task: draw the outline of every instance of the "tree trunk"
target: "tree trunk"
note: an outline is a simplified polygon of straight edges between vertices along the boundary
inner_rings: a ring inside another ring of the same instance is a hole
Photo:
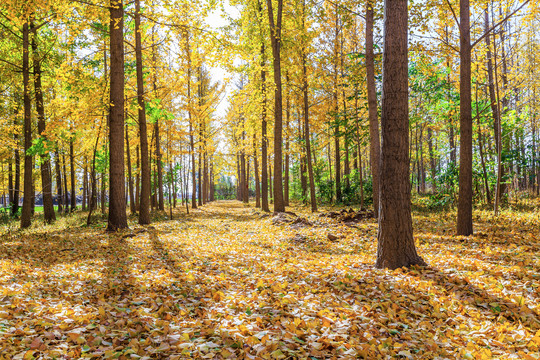
[[[146,107],[144,95],[144,79],[142,59],[142,42],[140,12],[140,0],[135,0],[135,41],[137,90],[138,114],[140,145],[140,165],[141,183],[139,202],[138,207],[139,213],[138,224],[143,225],[150,224],[150,202],[151,190],[150,167],[148,148],[148,141],[147,124],[145,107]]]
[[[46,129],[44,105],[42,89],[41,74],[41,64],[39,57],[38,49],[36,40],[37,36],[37,31],[36,31],[32,40],[33,61],[34,69],[34,86],[36,105],[36,109],[38,117],[38,134],[45,142],[46,138],[44,133]],[[50,167],[50,156],[48,152],[41,155],[41,171],[42,189],[43,203],[44,219],[46,223],[53,223],[56,219],[54,209],[52,191],[52,183]]]
[[[256,203],[256,207],[259,208],[261,207],[260,192],[261,194],[260,186],[259,169],[258,160],[257,147],[256,140],[256,136],[254,133],[253,138],[253,143],[254,163],[255,187]]]
[[[303,83],[303,96],[304,130],[304,134],[306,146],[306,152],[308,173],[310,193],[311,212],[317,212],[317,205],[315,189],[315,184],[312,159],[311,154],[311,145],[309,123],[309,96],[308,92],[309,86],[307,72],[307,57],[305,47],[302,47],[302,61]],[[305,0],[303,5],[303,26],[305,26]]]
[[[373,195],[374,214],[377,219],[379,213],[380,169],[380,150],[379,127],[377,109],[377,98],[375,82],[374,49],[373,33],[374,23],[374,13],[372,0],[366,4],[366,66],[367,82],[368,104],[369,129],[370,141],[370,153]]]
[[[88,196],[88,176],[87,163],[87,159],[85,156],[84,160],[83,175],[83,185],[82,206],[82,210],[85,211],[87,210],[87,206],[88,200],[87,202]]]
[[[68,180],[66,164],[65,154],[62,154],[62,160],[63,176],[65,193],[64,202],[64,211],[65,213],[69,213],[70,201],[71,195],[69,194],[68,187]]]
[[[286,122],[285,126],[286,130],[285,151],[284,178],[284,205],[289,207],[290,203],[290,190],[289,186],[290,166],[290,147],[289,130],[291,110],[290,107],[290,80],[288,70],[286,76],[287,87],[286,100]]]
[[[129,199],[130,211],[132,214],[136,213],[135,199],[134,190],[133,177],[132,173],[131,158],[130,145],[128,127],[126,124],[125,134],[126,140],[126,155],[127,159],[128,181],[128,185]]]
[[[24,182],[23,203],[20,227],[23,228],[28,228],[31,224],[31,218],[32,198],[31,194],[33,189],[32,178],[32,157],[28,151],[32,144],[31,104],[30,91],[30,82],[29,50],[30,44],[29,40],[30,28],[29,23],[25,22],[23,25],[23,67],[22,65],[24,96],[23,94],[24,114]]]
[[[265,48],[263,43],[261,46],[261,80],[262,104],[262,113],[261,144],[261,168],[262,172],[261,187],[261,192],[262,210],[269,213],[269,208],[268,189],[269,185],[268,176],[268,153],[267,148],[268,144],[267,133],[267,123],[266,114],[267,116],[266,105],[267,101],[266,94],[266,82],[265,59]]]
[[[141,183],[140,174],[140,168],[141,170],[140,161],[140,149],[138,144],[136,147],[136,157],[137,155],[136,162],[136,166],[135,187],[135,205],[136,211],[139,211],[140,207],[140,181]]]
[[[110,160],[109,175],[109,209],[107,231],[115,231],[127,228],[125,189],[124,146],[124,52],[123,43],[124,39],[123,34],[123,4],[122,0],[111,0],[110,15],[110,98],[109,121],[109,156]]]
[[[458,213],[457,222],[457,235],[469,236],[473,234],[472,211],[472,200],[473,196],[472,179],[472,129],[471,86],[471,55],[470,32],[469,0],[460,0],[460,159]]]
[[[100,194],[100,204],[102,216],[106,214],[106,187],[105,182],[106,177],[104,172],[102,172],[101,175],[101,182],[100,187],[101,185]]]
[[[408,132],[409,123],[408,114],[408,44],[407,37],[408,27],[407,0],[385,0],[384,39],[382,115],[381,119],[382,131],[381,186],[377,258],[376,267],[394,269],[416,265],[426,265],[423,259],[417,254],[413,237],[409,175]]]
[[[20,180],[21,176],[20,167],[20,156],[19,149],[20,143],[17,134],[14,134],[14,138],[16,145],[14,153],[15,169],[15,173],[14,186],[12,190],[13,194],[11,200],[11,215],[16,216],[19,210],[20,188]],[[14,119],[14,126],[18,122]]]
[[[268,163],[268,169],[269,185],[270,203],[274,202],[272,201],[274,200],[272,195],[274,194],[272,190],[272,183],[273,185],[272,178],[272,168],[270,160]]]
[[[63,195],[63,189],[61,173],[61,167],[59,154],[58,147],[55,152],[55,166],[56,174],[57,196],[57,200],[58,206],[57,210],[60,215],[63,211],[63,202],[64,204]]]
[[[277,19],[274,23],[274,15],[273,11],[272,0],[267,0],[268,13],[270,26],[270,30],[273,58],[275,90],[275,106],[274,113],[275,117],[274,128],[274,177],[273,181],[274,207],[274,212],[285,212],[285,207],[283,193],[282,160],[282,94],[281,71],[281,35],[283,0],[277,0]]]
[[[430,166],[432,188],[435,193],[437,191],[436,170],[436,164],[433,145],[432,134],[432,129],[429,125],[427,129],[427,135],[428,147]]]
[[[72,212],[76,210],[76,199],[77,201],[76,192],[76,183],[75,172],[74,151],[74,146],[73,144],[74,140],[72,137],[70,140],[70,166],[71,188],[70,209],[71,213]]]

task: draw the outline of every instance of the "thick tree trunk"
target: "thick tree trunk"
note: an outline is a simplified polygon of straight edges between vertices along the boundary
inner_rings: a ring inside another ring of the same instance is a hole
[[[469,0],[460,0],[460,159],[458,213],[457,222],[457,235],[469,236],[473,234],[472,211],[472,200],[473,196],[472,179],[472,110],[471,105],[472,101],[471,96],[471,55],[470,32]]]
[[[273,57],[274,79],[275,84],[274,133],[274,175],[273,184],[274,206],[274,212],[285,212],[285,206],[283,196],[282,156],[282,93],[281,70],[281,44],[283,0],[277,0],[277,18],[274,22],[274,15],[273,11],[272,0],[267,0],[268,13],[270,26],[270,31]]]
[[[408,114],[408,43],[407,39],[408,25],[407,0],[385,0],[383,78],[382,117],[381,116],[382,132],[381,184],[377,259],[376,267],[393,269],[415,265],[426,265],[422,258],[417,254],[413,237],[409,175],[408,132],[409,123]]]
[[[29,56],[30,40],[29,42],[30,28],[29,24],[27,21],[23,26],[23,51],[22,60],[23,64],[22,68],[23,76],[23,86],[24,92],[23,96],[24,112],[24,182],[23,203],[20,227],[23,228],[28,228],[31,224],[32,198],[31,194],[33,189],[32,167],[32,157],[28,151],[32,144],[31,104],[30,91],[30,77]]]
[[[110,149],[109,154],[110,159],[109,178],[109,210],[107,231],[115,231],[127,228],[125,189],[124,146],[124,55],[123,40],[124,42],[123,29],[124,24],[123,17],[123,4],[122,0],[111,0],[110,15],[110,80],[110,92],[109,129],[109,145]]]
[[[34,88],[36,104],[36,109],[38,117],[38,132],[39,136],[46,140],[44,133],[46,129],[44,105],[42,89],[41,74],[41,65],[36,38],[37,38],[37,31],[32,39],[33,62],[34,70]],[[41,154],[41,171],[42,189],[43,203],[44,219],[46,223],[53,223],[56,219],[54,209],[52,191],[52,183],[50,167],[50,157],[49,153]]]
[[[379,125],[377,111],[377,98],[375,82],[374,49],[373,37],[374,17],[373,3],[372,0],[366,4],[366,66],[367,82],[368,104],[369,129],[370,141],[370,152],[371,168],[373,191],[373,201],[375,218],[379,213],[380,165],[380,152]]]

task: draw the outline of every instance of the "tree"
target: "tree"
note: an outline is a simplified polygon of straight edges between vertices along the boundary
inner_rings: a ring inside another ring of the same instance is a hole
[[[138,117],[139,121],[140,150],[141,172],[141,187],[139,205],[139,225],[150,224],[150,195],[151,191],[149,159],[148,154],[148,141],[146,117],[146,110],[144,96],[143,67],[142,62],[142,45],[140,23],[140,0],[135,0],[135,36],[136,66],[137,88]]]
[[[36,108],[38,116],[38,130],[39,134],[42,138],[42,142],[46,140],[44,133],[46,129],[45,116],[41,76],[42,76],[40,55],[38,51],[37,38],[37,29],[32,40],[33,61],[34,67],[34,88],[36,104]],[[54,222],[56,218],[54,210],[52,194],[52,179],[50,167],[50,155],[46,150],[45,153],[41,155],[41,174],[42,186],[43,202],[44,218],[45,222],[50,223]]]
[[[471,58],[470,27],[469,0],[460,0],[460,108],[460,160],[459,183],[458,213],[457,224],[457,234],[467,236],[473,234],[472,211],[472,108],[471,103],[472,99],[471,90]]]
[[[417,254],[413,237],[411,210],[411,189],[409,177],[409,136],[408,128],[409,122],[408,89],[408,19],[407,0],[385,0],[384,31],[382,113],[381,118],[382,134],[380,205],[377,258],[376,267],[393,269],[415,265],[426,265],[422,258]]]
[[[283,115],[282,104],[281,60],[281,54],[280,56],[281,46],[282,22],[283,0],[277,0],[277,17],[274,21],[274,16],[272,0],[267,0],[268,13],[270,28],[270,35],[272,48],[275,89],[274,128],[274,170],[275,168],[273,183],[274,187],[273,191],[274,197],[274,212],[284,212],[285,210],[283,191],[282,160],[282,119]]]
[[[115,231],[127,228],[127,223],[125,189],[124,146],[124,79],[123,16],[124,13],[122,0],[112,0],[110,8],[110,97],[109,122],[109,157],[110,161],[109,170],[109,210],[107,231]]]
[[[32,179],[33,160],[29,150],[32,144],[31,110],[30,86],[29,81],[30,74],[29,57],[30,39],[29,39],[31,30],[29,22],[27,20],[23,26],[23,64],[22,68],[23,76],[23,83],[24,131],[24,162],[23,205],[21,217],[21,228],[26,228],[30,226],[32,213],[31,211],[32,205],[33,177]]]
[[[380,188],[379,184],[380,172],[379,166],[380,162],[380,150],[379,127],[377,109],[377,98],[375,82],[374,49],[373,35],[374,17],[373,3],[371,0],[366,3],[366,73],[368,100],[368,107],[370,147],[371,171],[372,175],[374,215],[378,218],[379,208],[379,192]]]

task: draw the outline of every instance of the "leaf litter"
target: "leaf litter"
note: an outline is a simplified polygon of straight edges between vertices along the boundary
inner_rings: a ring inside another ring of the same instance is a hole
[[[513,228],[506,228],[511,218],[494,220],[482,213],[477,220],[478,235],[465,238],[454,236],[449,214],[414,217],[418,250],[431,267],[391,271],[374,269],[377,223],[369,217],[357,220],[354,228],[346,225],[339,217],[319,217],[305,213],[282,216],[287,222],[261,216],[237,202],[216,202],[172,221],[156,223],[145,229],[133,225],[130,234],[106,234],[101,229],[77,228],[52,233],[40,232],[2,239],[0,246],[0,359],[94,358],[141,359],[234,359],[422,358],[445,359],[488,359],[495,358],[538,359],[540,348],[540,245],[536,235],[538,218],[512,218]]]

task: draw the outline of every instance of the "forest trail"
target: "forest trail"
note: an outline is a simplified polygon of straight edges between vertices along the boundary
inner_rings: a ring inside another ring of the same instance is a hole
[[[538,215],[521,215],[499,220],[497,224],[514,224],[511,230],[483,219],[476,222],[479,234],[468,238],[452,236],[453,224],[450,214],[415,215],[414,222],[418,252],[430,263],[430,268],[392,271],[374,269],[377,225],[373,218],[346,225],[334,219],[308,214],[306,209],[292,209],[307,220],[295,223],[275,224],[275,219],[236,201],[224,201],[206,205],[186,215],[179,208],[174,220],[157,222],[146,229],[131,224],[131,233],[107,234],[100,228],[79,227],[51,233],[46,227],[1,238],[0,246],[0,359],[65,358],[191,358],[243,358],[258,359],[313,358],[384,358],[389,357],[489,359],[493,357],[537,359],[540,346],[540,245],[537,237]]]

